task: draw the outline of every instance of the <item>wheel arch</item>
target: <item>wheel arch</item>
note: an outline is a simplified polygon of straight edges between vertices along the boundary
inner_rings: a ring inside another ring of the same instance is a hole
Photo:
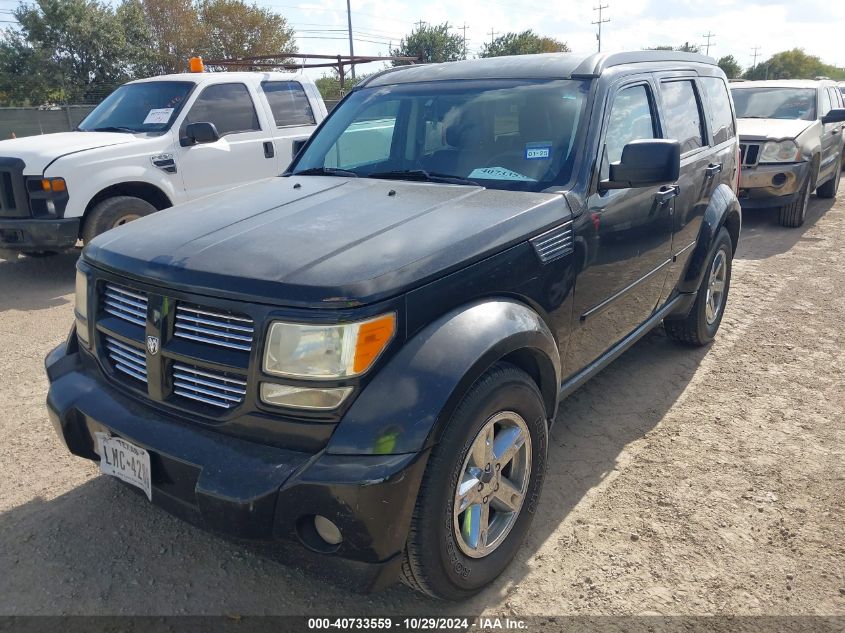
[[[730,236],[734,254],[738,248],[741,231],[742,215],[740,204],[733,191],[727,184],[721,184],[714,190],[704,214],[696,245],[677,289],[683,293],[692,293],[696,292],[706,271],[707,257],[713,243],[722,227],[726,228]]]
[[[535,381],[542,396],[547,415],[551,419],[556,413],[561,375],[560,355],[553,335],[538,313],[516,300],[495,298],[482,300],[455,309],[431,323],[411,338],[363,390],[337,427],[326,449],[328,453],[340,454],[407,453],[417,452],[436,443],[465,393],[495,362],[508,361],[523,370]]]
[[[80,234],[90,212],[95,206],[107,199],[119,196],[130,196],[144,200],[160,211],[173,205],[169,196],[159,187],[148,182],[140,181],[127,181],[110,185],[102,189],[92,197],[87,204],[83,214],[83,218],[80,224]]]

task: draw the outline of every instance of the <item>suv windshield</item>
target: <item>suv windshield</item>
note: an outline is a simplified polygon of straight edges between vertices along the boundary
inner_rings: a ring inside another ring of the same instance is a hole
[[[195,84],[191,82],[179,81],[155,81],[127,84],[119,87],[102,102],[83,120],[78,129],[85,131],[156,132],[168,130]]]
[[[577,131],[583,119],[589,82],[573,80],[536,81],[531,80],[463,80],[382,86],[356,90],[332,114],[296,163],[293,173],[421,180],[458,184],[470,182],[497,189],[537,191],[568,181],[574,164]]]
[[[811,88],[807,89],[771,87],[764,88],[732,88],[732,94],[738,118],[761,118],[815,120],[816,116],[816,90]]]

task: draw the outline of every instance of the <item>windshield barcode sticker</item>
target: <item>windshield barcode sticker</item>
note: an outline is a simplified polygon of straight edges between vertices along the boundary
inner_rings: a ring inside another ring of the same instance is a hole
[[[160,108],[150,110],[143,122],[144,125],[153,124],[165,124],[169,121],[170,117],[174,110],[174,108]]]

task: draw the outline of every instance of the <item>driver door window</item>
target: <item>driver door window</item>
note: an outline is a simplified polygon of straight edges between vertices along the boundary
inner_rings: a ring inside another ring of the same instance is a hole
[[[204,89],[192,106],[182,125],[180,136],[184,136],[184,129],[189,123],[200,122],[209,122],[214,124],[220,137],[241,132],[260,131],[261,127],[253,103],[246,86],[240,83],[210,85]]]

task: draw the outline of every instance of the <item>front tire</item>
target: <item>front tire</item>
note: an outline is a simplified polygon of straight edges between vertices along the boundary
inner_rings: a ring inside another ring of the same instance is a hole
[[[97,236],[108,230],[156,212],[156,207],[142,199],[132,196],[115,196],[98,203],[86,216],[82,232],[83,243],[87,244]]]
[[[795,228],[800,227],[804,223],[809,202],[811,190],[810,181],[812,177],[808,174],[806,180],[799,193],[798,199],[792,203],[779,208],[778,213],[778,220],[780,225],[789,228]]]
[[[709,344],[716,335],[723,316],[729,290],[732,270],[733,246],[727,231],[723,226],[720,230],[708,256],[706,272],[697,293],[696,300],[688,315],[682,319],[664,319],[664,328],[669,338],[676,342],[691,346],[703,346]]]
[[[523,541],[535,513],[545,473],[548,433],[545,407],[537,386],[528,374],[509,363],[497,363],[472,386],[452,416],[441,439],[433,449],[423,479],[412,519],[402,570],[402,579],[407,585],[432,597],[450,600],[462,600],[474,595],[496,579],[508,565]]]
[[[836,197],[840,182],[842,170],[841,164],[835,171],[835,173],[833,177],[822,185],[817,188],[816,193],[817,197],[824,199],[835,199]]]

